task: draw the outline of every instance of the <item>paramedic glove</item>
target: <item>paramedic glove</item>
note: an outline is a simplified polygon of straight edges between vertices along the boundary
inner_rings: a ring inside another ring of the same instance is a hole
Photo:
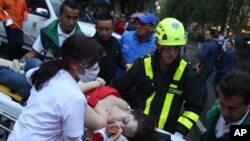
[[[171,135],[171,141],[186,141],[183,139],[183,135],[178,132],[175,132],[174,135]]]
[[[9,19],[6,20],[5,25],[8,26],[9,26],[13,24],[13,20],[9,18]]]

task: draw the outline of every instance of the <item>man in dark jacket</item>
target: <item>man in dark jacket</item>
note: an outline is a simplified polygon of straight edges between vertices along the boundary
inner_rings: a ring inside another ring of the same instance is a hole
[[[94,36],[97,42],[101,44],[103,48],[103,54],[100,60],[100,71],[98,76],[102,78],[106,81],[107,84],[109,84],[112,79],[116,77],[116,68],[119,67],[122,69],[124,69],[126,68],[126,64],[121,53],[121,51],[119,43],[117,39],[111,35],[113,31],[114,23],[112,16],[107,12],[103,13],[101,13],[97,16],[96,21],[96,33]]]
[[[191,65],[186,61],[180,57],[180,51],[182,46],[186,44],[186,40],[185,31],[182,23],[173,18],[166,18],[159,23],[155,33],[157,50],[152,57],[143,58],[136,61],[128,72],[121,76],[113,80],[111,84],[123,95],[134,86],[136,86],[137,93],[136,94],[136,99],[138,107],[131,107],[134,108],[139,108],[143,110],[145,114],[151,115],[155,119],[158,128],[180,136],[185,136],[192,127],[199,119],[199,114],[202,110],[202,106],[198,80],[195,72]],[[184,112],[180,113],[183,104],[184,102]]]
[[[201,88],[202,100],[204,103],[207,99],[207,80],[208,78],[212,73],[214,69],[217,58],[219,53],[219,49],[215,40],[213,40],[212,30],[206,30],[204,34],[204,36],[205,42],[200,55],[199,61],[196,67],[197,69],[197,73],[199,76],[199,80]]]

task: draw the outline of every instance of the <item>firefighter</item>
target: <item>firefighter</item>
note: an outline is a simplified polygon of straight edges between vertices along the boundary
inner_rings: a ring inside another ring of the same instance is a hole
[[[156,52],[152,56],[144,58],[138,59],[127,72],[123,75],[114,79],[111,84],[125,97],[128,91],[136,85],[136,93],[135,97],[138,108],[144,110],[144,113],[150,115],[154,118],[158,128],[162,129],[173,134],[177,134],[181,137],[185,136],[192,127],[199,119],[199,114],[202,110],[202,103],[199,84],[195,71],[189,63],[180,57],[181,47],[185,45],[187,40],[183,24],[175,18],[166,18],[158,24],[154,35],[156,39],[155,43],[157,47]],[[184,110],[182,110],[182,105]]]

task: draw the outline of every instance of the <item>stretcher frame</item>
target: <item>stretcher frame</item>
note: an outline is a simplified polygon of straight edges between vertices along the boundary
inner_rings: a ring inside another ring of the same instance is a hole
[[[0,130],[1,128],[8,132],[9,134],[12,130],[10,125],[9,123],[7,127],[4,123],[3,118],[8,120],[13,123],[15,123],[17,119],[22,112],[23,107],[22,106],[21,104],[15,101],[8,95],[2,92],[0,92]],[[165,131],[158,128],[156,128],[156,132],[158,132],[172,136],[174,135],[170,133]],[[118,140],[119,141],[126,141],[126,139],[127,138],[123,137]],[[185,141],[185,139],[181,140],[184,141]]]
[[[9,134],[12,130],[10,126],[6,126],[4,123],[5,121],[3,120],[9,120],[9,121],[14,123],[18,117],[21,113],[23,108],[21,105],[22,104],[16,103],[18,102],[13,101],[11,97],[1,92],[0,93],[0,128],[4,129],[4,130],[9,132]]]

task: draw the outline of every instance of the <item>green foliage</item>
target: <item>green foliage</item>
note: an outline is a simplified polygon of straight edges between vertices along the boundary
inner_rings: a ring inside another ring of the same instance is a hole
[[[196,41],[197,43],[198,39],[198,34],[199,36],[198,32],[189,32],[188,37],[188,39],[192,41]]]
[[[226,29],[227,26],[229,26],[236,30],[238,30],[242,28],[246,22],[244,22],[247,18],[250,12],[250,8],[246,6],[248,0],[161,0],[160,5],[161,3],[161,7],[160,18],[162,19],[168,17],[174,17],[178,19],[184,23],[186,25],[191,23],[196,22],[203,27],[208,26],[219,26],[223,29]]]

